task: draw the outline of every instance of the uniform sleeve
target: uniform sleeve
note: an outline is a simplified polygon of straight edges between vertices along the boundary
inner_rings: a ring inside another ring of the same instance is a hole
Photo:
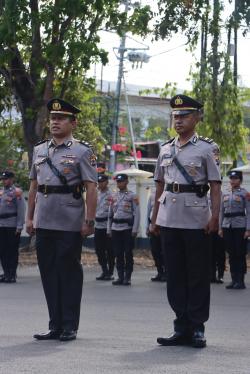
[[[220,163],[220,157],[219,159],[220,152],[218,147],[217,144],[214,143],[209,149],[208,153],[207,151],[207,156],[206,160],[207,164],[207,169],[208,181],[217,181],[221,182]]]
[[[164,182],[164,169],[161,165],[162,158],[161,153],[160,154],[157,160],[154,176],[154,180],[157,182]]]
[[[30,170],[29,179],[34,180],[38,179],[37,178],[37,175],[35,166],[36,150],[34,147],[32,162],[32,165]]]
[[[140,210],[138,197],[135,195],[134,194],[132,205],[133,203],[133,209],[134,221],[132,231],[134,233],[138,233],[139,229],[140,221]]]
[[[96,162],[96,157],[93,152],[91,148],[87,148],[80,159],[80,169],[81,177],[82,181],[88,181],[97,183],[97,179]]]
[[[219,220],[219,228],[221,231],[222,227],[222,226],[224,218],[224,195],[222,192],[221,197],[221,203],[220,207]]]
[[[245,201],[246,217],[246,230],[250,230],[250,202],[245,196]],[[247,194],[247,191],[246,192]]]
[[[146,230],[150,229],[149,228],[150,222],[150,217],[152,208],[151,199],[151,195],[148,200],[147,207],[146,223]]]
[[[22,191],[21,191],[19,196],[17,198],[17,229],[22,229],[25,221],[25,210],[26,212],[25,200]]]
[[[107,234],[110,234],[111,232],[112,221],[113,215],[113,211],[112,196],[110,196],[109,201],[108,219],[107,226]]]

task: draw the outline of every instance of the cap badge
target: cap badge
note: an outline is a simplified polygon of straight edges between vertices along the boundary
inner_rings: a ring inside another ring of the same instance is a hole
[[[175,105],[182,105],[183,104],[183,100],[178,96],[175,100]]]
[[[52,109],[55,110],[60,110],[61,108],[61,104],[58,102],[54,102],[52,106]]]

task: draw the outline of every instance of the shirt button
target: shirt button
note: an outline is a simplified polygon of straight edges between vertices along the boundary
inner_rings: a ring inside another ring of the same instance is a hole
[[[46,177],[46,181],[49,181],[50,179],[50,177]]]
[[[176,200],[175,197],[174,199],[173,197],[172,202],[174,202],[175,204]]]
[[[196,201],[193,203],[196,205],[199,203]]]

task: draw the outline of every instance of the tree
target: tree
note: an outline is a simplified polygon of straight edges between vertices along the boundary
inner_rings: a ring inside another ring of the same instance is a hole
[[[124,27],[142,34],[147,32],[147,25],[150,15],[149,7],[135,8],[131,13],[125,26],[126,15],[120,10],[120,0],[0,0],[0,74],[2,78],[1,84],[5,89],[4,97],[7,93],[17,105],[21,114],[25,140],[30,157],[34,144],[44,136],[44,127],[47,117],[45,104],[53,95],[68,99],[77,86],[79,81],[88,84],[85,73],[93,61],[100,60],[105,64],[107,60],[107,53],[98,47],[99,40],[98,31],[103,28],[116,30],[121,33]],[[76,105],[82,102],[81,94],[77,99]]]

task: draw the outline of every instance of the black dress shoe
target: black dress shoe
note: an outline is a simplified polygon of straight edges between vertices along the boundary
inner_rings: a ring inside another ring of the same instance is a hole
[[[192,346],[196,348],[202,348],[206,347],[206,340],[203,332],[199,331],[195,331],[193,334],[192,339]]]
[[[123,285],[123,280],[119,278],[117,279],[111,283],[114,285]]]
[[[114,280],[114,278],[112,274],[109,274],[105,275],[105,276],[104,280],[109,281]]]
[[[224,282],[223,278],[219,278],[219,276],[216,280],[216,283],[219,284],[223,284]]]
[[[5,275],[3,274],[1,275],[0,276],[0,283],[4,283],[5,281]]]
[[[64,330],[62,334],[61,334],[59,338],[61,342],[62,341],[68,341],[75,340],[77,335],[77,330]]]
[[[95,278],[97,279],[95,280],[105,280],[105,278],[107,274],[103,273],[99,276]]]
[[[10,277],[6,277],[4,281],[4,283],[16,283],[16,277],[14,276]]]
[[[49,330],[49,331],[45,333],[35,334],[33,337],[38,340],[48,340],[59,339],[60,335],[61,335],[61,331],[55,330]]]
[[[178,332],[174,332],[173,334],[166,338],[160,337],[157,338],[157,343],[163,346],[173,346],[186,345],[190,345],[190,338],[186,335],[182,333]]]
[[[154,275],[156,276],[151,277],[151,281],[154,282],[161,282],[162,280],[161,274],[157,273],[159,274]]]
[[[127,286],[131,285],[131,280],[126,278],[125,278],[123,282],[123,285]]]

